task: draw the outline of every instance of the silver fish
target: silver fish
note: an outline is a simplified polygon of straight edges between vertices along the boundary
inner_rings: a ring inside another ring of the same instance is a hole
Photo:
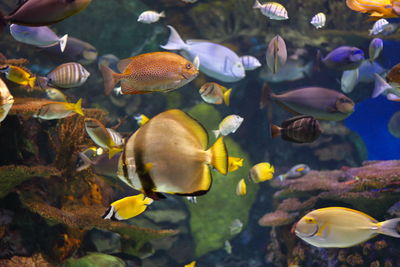
[[[324,13],[320,12],[313,17],[310,22],[314,27],[318,29],[324,27],[326,22],[326,15]]]
[[[385,27],[390,23],[385,19],[380,19],[376,21],[373,26],[372,29],[369,30],[369,35],[376,35],[384,31]]]
[[[149,10],[140,14],[137,21],[142,23],[149,24],[156,22],[162,17],[165,17],[165,12],[163,11],[159,13],[155,11]]]
[[[78,87],[84,84],[90,75],[90,73],[79,63],[72,62],[70,63],[66,63],[61,65],[57,67],[49,73],[46,77],[45,85],[55,86],[61,88],[69,88]]]
[[[276,20],[287,20],[288,18],[288,13],[284,6],[278,3],[274,2],[268,2],[264,4],[260,4],[259,0],[255,0],[255,2],[253,6],[253,8],[262,10],[261,11],[261,13],[271,19]]]
[[[250,70],[254,70],[261,66],[261,64],[258,59],[252,56],[247,56],[249,55],[240,57],[242,63],[246,71]]]

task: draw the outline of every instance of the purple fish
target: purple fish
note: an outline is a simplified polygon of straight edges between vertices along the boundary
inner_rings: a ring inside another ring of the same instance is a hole
[[[364,59],[364,52],[360,49],[356,47],[342,46],[335,49],[329,53],[326,57],[322,59],[322,62],[329,68],[340,70],[349,70],[358,68]]]
[[[380,54],[383,49],[383,43],[382,39],[378,38],[374,38],[371,42],[369,46],[369,53],[370,61],[374,61],[375,59],[379,57]]]

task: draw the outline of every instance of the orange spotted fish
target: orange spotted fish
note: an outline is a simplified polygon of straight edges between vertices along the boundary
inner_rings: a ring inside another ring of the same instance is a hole
[[[99,66],[103,76],[105,89],[105,94],[110,94],[117,83],[120,82],[123,94],[141,94],[155,92],[167,92],[182,87],[194,79],[199,73],[198,68],[199,62],[195,59],[194,64],[179,55],[169,52],[155,52],[143,54],[122,60],[118,64],[118,68],[121,73],[115,73],[108,67],[104,65]]]
[[[363,13],[370,13],[371,20],[375,20],[383,18],[394,18],[399,17],[400,11],[400,0],[346,0],[346,5],[351,9]]]

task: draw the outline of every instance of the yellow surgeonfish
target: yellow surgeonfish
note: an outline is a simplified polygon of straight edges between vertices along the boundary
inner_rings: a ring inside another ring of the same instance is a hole
[[[35,117],[40,118],[46,120],[60,119],[63,118],[70,116],[74,112],[82,116],[84,116],[84,114],[81,106],[82,102],[82,99],[80,99],[74,104],[75,103],[55,102],[51,102],[48,104],[43,105],[34,116]]]
[[[240,196],[246,195],[247,191],[247,189],[246,184],[244,179],[241,179],[238,183],[236,189],[236,193],[239,197]]]
[[[233,172],[237,170],[241,167],[243,166],[243,162],[244,160],[243,158],[235,157],[228,157],[228,172]]]
[[[250,178],[256,183],[263,182],[269,180],[273,178],[274,171],[274,167],[270,164],[266,162],[261,162],[263,163],[259,163],[253,166],[250,171]]]
[[[195,267],[196,265],[196,261],[192,261],[191,263],[185,265],[184,267]]]
[[[11,65],[9,65],[5,67],[0,69],[0,72],[5,73],[5,77],[9,80],[18,84],[28,86],[32,89],[35,85],[36,81],[36,77],[33,75],[26,69],[25,68]]]
[[[144,196],[144,194],[139,194],[137,195],[123,198],[112,203],[108,209],[103,216],[103,219],[120,220],[126,220],[134,217],[139,215],[144,212],[147,208],[153,201],[152,199]]]
[[[400,1],[396,0],[346,0],[346,5],[351,9],[363,13],[370,13],[372,20],[375,20],[383,18],[394,18],[398,17],[398,13],[400,10]]]
[[[140,128],[142,126],[149,121],[149,119],[146,115],[142,114],[136,114],[138,115],[134,116],[134,118],[137,122]]]
[[[400,222],[400,218],[391,219],[383,222],[379,222],[365,213],[352,209],[340,207],[329,207],[312,211],[307,214],[298,221],[295,227],[295,232],[297,236],[306,242],[316,247],[341,248],[351,247],[364,242],[380,234],[388,235],[394,237],[400,238],[400,234],[396,229]]]

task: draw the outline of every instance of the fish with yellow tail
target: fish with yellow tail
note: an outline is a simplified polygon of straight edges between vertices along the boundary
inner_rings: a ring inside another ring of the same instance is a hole
[[[5,119],[12,106],[14,102],[14,98],[11,94],[7,86],[1,78],[0,81],[0,123]]]
[[[118,68],[121,73],[116,73],[108,67],[104,65],[100,65],[100,69],[104,80],[105,94],[109,95],[112,91],[117,83],[121,84],[122,94],[141,94],[155,92],[166,92],[177,89],[191,82],[199,73],[198,69],[199,65],[199,59],[195,59],[193,63],[179,55],[169,52],[153,52],[139,55],[118,61]]]
[[[117,153],[122,151],[124,149],[122,148],[124,141],[120,134],[114,130],[106,127],[98,120],[93,118],[85,118],[84,122],[86,131],[94,143],[100,147],[108,150],[108,154],[110,159]]]
[[[36,82],[36,76],[35,76],[28,70],[22,67],[11,65],[9,65],[2,68],[0,68],[0,73],[5,73],[5,77],[9,80],[15,83],[33,88],[35,86]]]
[[[61,119],[70,116],[74,113],[84,116],[84,114],[81,106],[82,102],[82,99],[80,99],[74,104],[75,103],[55,102],[51,102],[48,104],[43,105],[33,117],[36,117],[45,120]]]
[[[306,242],[316,247],[333,248],[344,248],[351,247],[364,242],[374,237],[379,234],[400,238],[400,234],[397,230],[400,222],[400,218],[392,219],[380,222],[366,214],[356,210],[340,207],[328,207],[311,211],[299,220],[295,226],[295,232],[297,236]]]
[[[235,133],[242,123],[244,119],[241,117],[237,115],[229,115],[223,119],[219,125],[219,129],[217,130],[213,130],[213,134],[214,133],[216,138],[221,135],[224,136],[226,136],[230,134],[231,133]]]
[[[196,261],[192,261],[191,263],[184,265],[184,267],[196,267]]]
[[[272,179],[274,174],[274,168],[271,164],[266,162],[262,162],[255,165],[250,169],[250,178],[253,182],[258,183],[266,181]]]
[[[244,179],[241,179],[238,183],[236,189],[236,195],[241,196],[243,196],[247,194],[247,187]]]
[[[147,196],[157,200],[165,197],[162,193],[174,194],[184,196],[196,196],[206,194],[209,190],[212,183],[211,166],[223,175],[228,173],[228,154],[222,136],[208,149],[208,135],[204,127],[182,110],[173,109],[161,113],[152,118],[135,132],[127,141],[119,161],[118,175],[121,180],[134,189],[142,191]]]
[[[149,121],[149,119],[146,115],[142,114],[138,114],[134,116],[134,118],[139,126],[140,127],[142,126]]]
[[[152,199],[147,197],[142,194],[137,195],[123,198],[112,203],[108,209],[103,216],[103,219],[120,220],[126,220],[137,216],[144,212],[147,208],[153,201]]]
[[[383,18],[394,18],[399,17],[400,11],[400,0],[346,0],[347,7],[355,11],[363,13],[369,13],[372,20],[377,20]]]
[[[242,158],[237,157],[233,157],[229,156],[228,161],[228,172],[233,172],[237,170],[243,166],[244,159]]]
[[[228,89],[225,87],[214,82],[210,82],[201,86],[199,90],[200,95],[203,100],[207,103],[212,104],[220,104],[224,103],[225,105],[229,106],[230,102],[230,97],[232,89]]]

